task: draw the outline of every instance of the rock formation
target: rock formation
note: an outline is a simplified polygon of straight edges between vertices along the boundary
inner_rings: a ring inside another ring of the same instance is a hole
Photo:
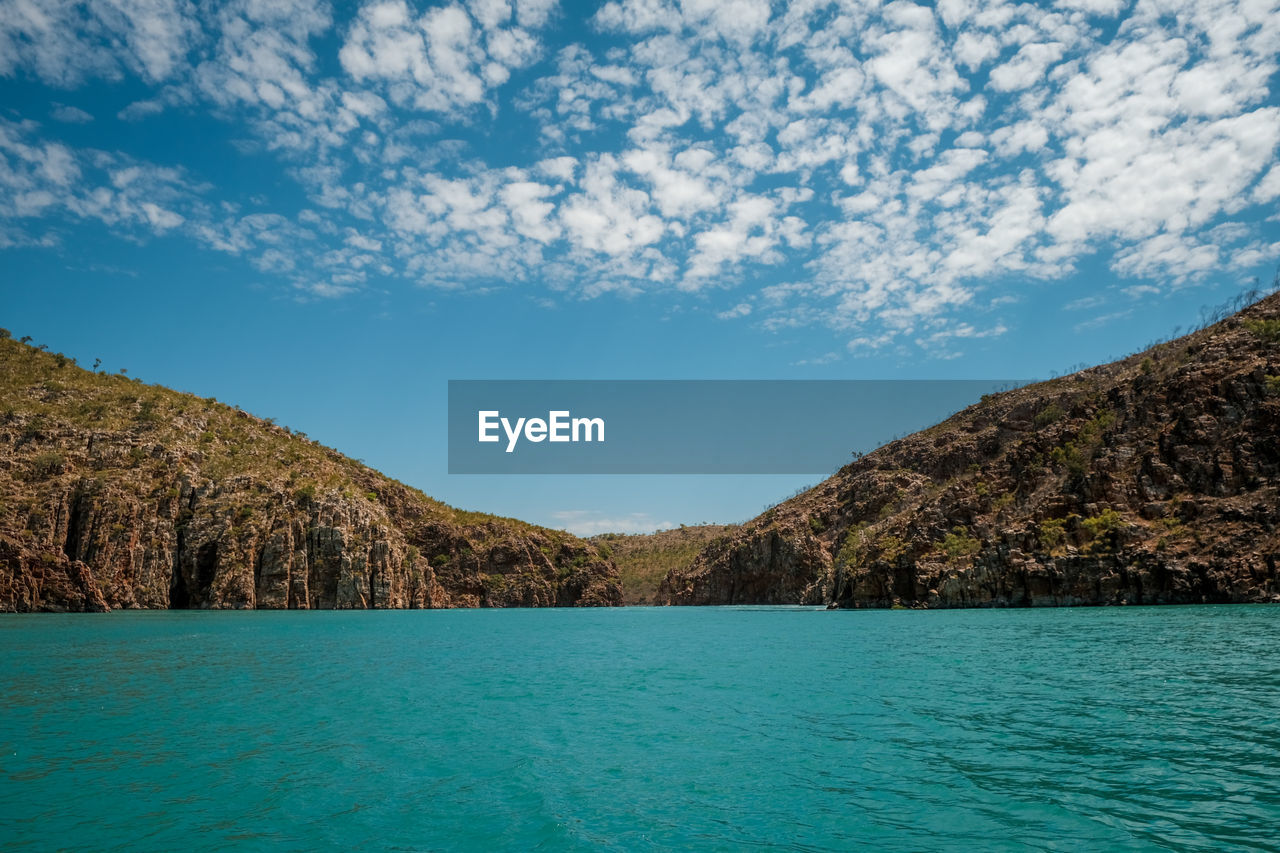
[[[1280,601],[1280,293],[1207,328],[1114,363],[992,396],[936,426],[889,444],[846,466],[819,486],[772,509],[706,548],[687,568],[670,571],[658,591],[658,604],[833,603],[841,607],[953,607]]]
[[[15,341],[0,335],[0,611],[103,610],[114,608],[403,608],[616,605],[622,602],[616,567],[590,544],[567,534],[512,520],[454,509],[295,433],[221,403],[78,368],[71,360]]]

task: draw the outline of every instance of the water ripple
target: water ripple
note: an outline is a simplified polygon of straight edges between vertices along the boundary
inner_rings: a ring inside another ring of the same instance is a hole
[[[135,613],[0,618],[0,834],[7,849],[358,848],[369,850],[997,850],[1280,850],[1280,607],[1201,607],[1092,610],[832,613],[802,609],[747,608],[405,613]]]

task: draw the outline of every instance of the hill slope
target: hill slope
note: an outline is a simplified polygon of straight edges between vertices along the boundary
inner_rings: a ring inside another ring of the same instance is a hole
[[[608,533],[595,536],[589,540],[614,560],[619,569],[624,605],[648,605],[653,603],[655,594],[663,578],[671,571],[685,569],[709,542],[733,532],[735,525],[704,524],[661,530],[648,534],[626,534]]]
[[[215,401],[77,368],[72,361],[7,338],[0,339],[0,610],[102,610],[112,608],[367,608],[595,605],[621,604],[617,568],[591,545],[568,534],[512,520],[454,509],[291,431]]]
[[[787,603],[927,607],[1277,601],[1280,592],[1280,293],[1206,329],[1115,363],[990,397],[934,427],[893,442],[852,463],[818,486],[745,524],[736,534],[705,549],[687,569],[672,571],[663,581],[657,600],[671,604]]]

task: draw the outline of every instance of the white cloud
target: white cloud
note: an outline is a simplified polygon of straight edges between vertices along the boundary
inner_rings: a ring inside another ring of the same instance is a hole
[[[50,116],[54,119],[61,122],[73,124],[84,124],[92,122],[94,119],[93,115],[86,111],[74,106],[59,104],[55,104],[50,111]]]
[[[575,158],[565,156],[544,160],[537,164],[537,169],[546,176],[564,181],[573,181],[578,164]]]
[[[1266,203],[1280,197],[1280,164],[1272,166],[1263,178],[1258,181],[1252,193],[1252,200],[1256,203]]]
[[[742,195],[727,206],[729,215],[726,221],[698,232],[694,237],[695,250],[691,256],[683,286],[693,290],[703,286],[705,280],[717,274],[726,266],[732,267],[749,260],[767,264],[777,263],[780,259],[777,248],[781,240],[777,215],[780,205],[775,199],[757,195]]]
[[[1035,153],[1044,150],[1049,140],[1049,130],[1040,122],[1030,119],[996,129],[991,135],[991,139],[1001,157],[1012,158],[1023,152]]]
[[[714,156],[708,149],[689,149],[676,156],[674,162],[670,151],[660,146],[628,151],[622,157],[622,164],[644,179],[661,214],[668,218],[686,218],[699,212],[720,206],[728,191],[724,183],[727,176],[724,171],[710,166]],[[720,178],[714,189],[711,181]]]
[[[1098,328],[1116,321],[1125,319],[1133,314],[1134,309],[1130,308],[1125,310],[1097,316],[1089,320],[1078,323],[1073,326],[1073,330],[1077,333]]]
[[[515,181],[505,185],[500,192],[501,201],[506,205],[515,230],[523,236],[545,244],[561,236],[561,228],[553,218],[555,204],[547,199],[556,192],[553,187],[531,181]]]
[[[368,252],[380,252],[383,245],[381,241],[365,235],[360,234],[352,230],[345,239],[345,243],[353,248]]]
[[[580,192],[572,193],[563,204],[561,218],[573,243],[588,252],[622,257],[632,255],[640,248],[655,243],[665,231],[664,221],[651,211],[650,195],[641,190],[628,187],[620,181],[617,172],[619,164],[612,156],[606,155],[587,165]]]
[[[735,319],[745,317],[752,313],[752,306],[748,303],[739,303],[733,307],[727,310],[716,313],[717,319],[726,320]]]
[[[512,23],[513,10],[508,0],[473,0],[467,9],[457,5],[436,6],[417,16],[403,0],[386,0],[364,6],[350,27],[338,56],[345,71],[357,82],[375,81],[383,84],[391,101],[425,111],[446,112],[480,103],[491,89],[508,81],[512,69],[527,66],[539,53],[538,41],[526,30]],[[546,6],[523,4],[520,13],[525,20],[543,21],[550,8]]]
[[[1280,70],[1280,7],[1268,0],[1072,0],[1046,5],[941,0],[935,8],[899,0],[884,5],[750,0],[614,0],[589,22],[599,32],[576,41],[554,0],[376,0],[353,10],[305,0],[276,4],[237,0],[222,6],[141,0],[81,4],[0,0],[0,73],[72,88],[88,78],[138,78],[143,92],[119,117],[144,122],[160,111],[210,113],[231,124],[244,156],[269,157],[307,195],[298,216],[198,184],[198,176],[116,152],[90,151],[59,141],[85,129],[9,122],[0,127],[0,243],[39,244],[58,221],[92,219],[130,235],[182,234],[213,250],[235,254],[304,295],[335,296],[360,290],[370,276],[398,276],[433,286],[484,289],[528,283],[582,297],[665,289],[735,288],[716,315],[752,310],[765,329],[825,325],[857,349],[914,340],[941,353],[1000,325],[968,316],[1015,295],[1027,281],[1054,280],[1098,258],[1129,288],[1178,286],[1222,269],[1248,271],[1273,261],[1278,243],[1268,208],[1280,195],[1280,113],[1272,88]],[[32,118],[76,123],[92,116],[77,107],[50,105]]]
[[[917,344],[925,349],[933,351],[935,355],[946,358],[956,351],[941,348],[952,345],[956,340],[974,340],[995,337],[1005,334],[1009,329],[1001,324],[985,329],[978,329],[968,323],[961,323],[956,325],[939,329],[923,337],[917,339]]]
[[[631,513],[619,516],[607,516],[602,512],[594,510],[560,510],[552,513],[552,517],[566,530],[576,535],[586,537],[607,533],[622,533],[626,534],[651,533],[661,529],[667,529],[675,526],[673,522],[666,520],[659,520],[646,513]]]
[[[1072,311],[1090,309],[1099,307],[1107,302],[1106,297],[1099,295],[1091,295],[1073,300],[1062,307],[1066,310]]]
[[[999,41],[995,36],[989,33],[976,33],[972,31],[964,31],[959,34],[953,47],[953,51],[958,60],[971,70],[977,70],[1000,53]]]
[[[116,79],[129,72],[153,83],[167,80],[180,68],[189,52],[199,43],[201,32],[194,5],[182,0],[123,0],[86,4],[62,0],[6,0],[0,3],[0,76],[9,76],[22,68],[54,86],[72,86],[92,77]]]
[[[16,241],[24,220],[62,216],[83,220],[93,220],[119,229],[134,237],[163,234],[183,224],[187,218],[174,208],[198,206],[198,188],[177,170],[98,151],[77,150],[60,143],[36,139],[36,124],[0,121],[0,220],[10,220],[6,226],[10,242]],[[31,234],[27,239],[39,242],[43,239]]]
[[[519,25],[529,29],[539,29],[545,26],[553,15],[558,5],[557,0],[516,0],[516,14]]]
[[[1034,43],[1023,45],[1012,59],[991,71],[989,76],[990,84],[996,91],[1005,92],[1029,88],[1037,83],[1045,74],[1049,66],[1061,59],[1063,52],[1063,45],[1056,43]]]
[[[1123,275],[1135,277],[1157,276],[1171,278],[1176,282],[1211,271],[1220,266],[1220,248],[1215,245],[1202,244],[1176,234],[1158,234],[1120,251],[1114,264],[1117,271]]]

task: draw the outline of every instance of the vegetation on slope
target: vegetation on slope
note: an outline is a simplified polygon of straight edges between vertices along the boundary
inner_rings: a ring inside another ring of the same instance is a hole
[[[661,581],[671,571],[687,568],[695,557],[712,541],[728,536],[737,526],[708,524],[680,527],[648,534],[626,534],[608,533],[595,536],[591,540],[601,552],[611,557],[618,567],[625,605],[651,605]]]
[[[455,509],[289,429],[216,401],[78,367],[73,359],[0,333],[0,609],[71,609],[134,606],[255,607],[493,606],[618,602],[615,568],[589,545],[567,533],[491,515]]]
[[[1280,303],[1279,293],[1209,327],[1111,364],[995,395],[935,426],[887,445],[845,467],[823,483],[750,521],[726,541],[711,544],[684,570],[671,571],[658,594],[664,603],[832,603],[841,606],[901,606],[932,607],[1275,600],[1280,597]]]

